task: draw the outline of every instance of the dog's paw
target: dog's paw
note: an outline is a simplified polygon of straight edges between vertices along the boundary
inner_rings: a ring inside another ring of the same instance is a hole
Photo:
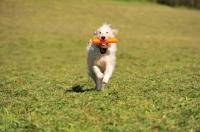
[[[97,86],[96,85],[95,90],[100,91],[102,90],[102,86],[100,85],[101,86]]]
[[[103,84],[107,84],[109,80],[109,77],[108,76],[104,76],[103,80],[102,81]]]
[[[102,79],[103,78],[103,74],[102,73],[98,73],[100,74],[97,74],[97,78]]]

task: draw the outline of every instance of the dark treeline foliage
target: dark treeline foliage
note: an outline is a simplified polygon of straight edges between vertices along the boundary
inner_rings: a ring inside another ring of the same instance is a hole
[[[200,9],[200,0],[149,0],[147,1],[155,2],[168,5],[171,6],[185,6],[189,7],[196,8]]]

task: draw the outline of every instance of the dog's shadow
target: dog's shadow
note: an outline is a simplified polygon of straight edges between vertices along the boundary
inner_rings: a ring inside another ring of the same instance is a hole
[[[72,88],[68,90],[65,91],[68,92],[72,92],[81,93],[90,91],[94,91],[94,88],[86,89],[82,88],[84,87],[80,85],[75,85],[73,86],[72,87]]]

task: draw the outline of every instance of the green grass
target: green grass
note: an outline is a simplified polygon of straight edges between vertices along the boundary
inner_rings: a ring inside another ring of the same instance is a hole
[[[0,131],[93,131],[167,131],[178,132],[176,131],[196,132],[200,131],[200,46],[200,12],[196,10],[180,9],[157,5],[141,4],[132,2],[96,1],[66,1],[62,0],[58,1],[10,0],[3,0],[0,4]],[[119,28],[118,40],[117,63],[115,71],[104,91],[100,92],[93,90],[94,84],[91,79],[87,76],[86,65],[86,43],[91,38],[94,31],[97,28],[104,22],[111,23],[113,28]]]

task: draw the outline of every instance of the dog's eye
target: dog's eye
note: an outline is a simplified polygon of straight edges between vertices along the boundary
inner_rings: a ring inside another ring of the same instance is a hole
[[[106,33],[108,33],[107,31]]]
[[[98,33],[101,34],[101,32]]]

